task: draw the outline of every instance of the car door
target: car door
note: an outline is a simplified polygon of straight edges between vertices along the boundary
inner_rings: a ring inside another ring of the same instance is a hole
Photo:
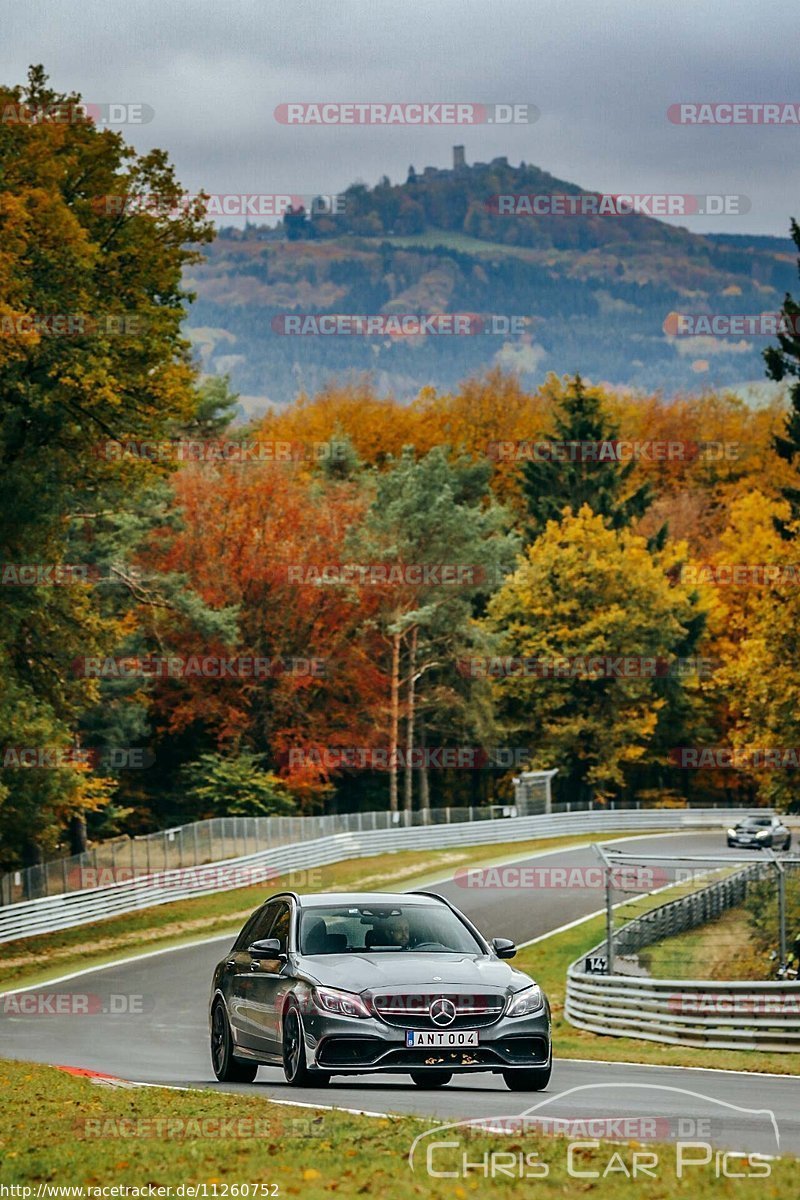
[[[285,999],[293,981],[287,973],[287,961],[277,958],[253,960],[249,983],[248,1018],[260,1049],[270,1054],[279,1054],[281,1047],[281,1030]],[[281,901],[269,931],[263,937],[279,940],[281,955],[288,952],[289,937],[292,915],[292,908],[289,902]]]
[[[257,911],[243,929],[226,962],[228,978],[229,1013],[236,1043],[250,1049],[263,1049],[259,1042],[257,1028],[253,1023],[252,1008],[253,981],[258,964],[247,949],[253,942],[268,936],[280,906],[278,902],[270,902]]]

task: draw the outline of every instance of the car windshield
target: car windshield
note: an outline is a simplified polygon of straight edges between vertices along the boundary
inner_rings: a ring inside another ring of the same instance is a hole
[[[747,828],[754,828],[769,827],[771,824],[771,819],[767,818],[747,818],[742,823],[742,827]]]
[[[300,925],[300,952],[307,955],[346,953],[395,953],[412,952],[425,953],[484,954],[484,949],[454,913],[443,905],[403,903],[395,905],[364,905],[316,906],[302,911]]]

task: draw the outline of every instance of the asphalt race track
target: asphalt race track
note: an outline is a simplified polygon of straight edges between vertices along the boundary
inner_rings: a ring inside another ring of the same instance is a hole
[[[207,1005],[211,970],[231,942],[227,937],[82,974],[64,983],[43,985],[35,991],[90,995],[91,1015],[21,1015],[4,1012],[0,1017],[0,1054],[6,1057],[80,1067],[138,1081],[237,1091],[259,1091],[272,1098],[370,1111],[424,1114],[443,1122],[523,1113],[535,1106],[544,1117],[617,1117],[649,1115],[661,1119],[659,1136],[687,1136],[693,1121],[710,1120],[708,1140],[744,1151],[800,1153],[800,1079],[742,1073],[655,1067],[557,1059],[548,1092],[517,1095],[508,1091],[501,1077],[488,1074],[460,1077],[442,1090],[421,1090],[404,1075],[338,1077],[323,1091],[287,1087],[278,1069],[262,1067],[254,1085],[219,1085],[214,1079],[209,1060]],[[593,888],[539,892],[465,888],[452,878],[431,887],[452,899],[489,936],[509,936],[522,944],[602,907],[603,892]],[[657,853],[726,854],[722,831],[641,837],[627,840],[625,848]],[[595,853],[587,848],[549,852],[544,860],[547,866],[597,865]],[[139,1012],[106,1012],[110,996],[143,999],[118,1001],[120,1007],[139,1006]],[[781,1138],[778,1148],[771,1116],[773,1112]],[[541,854],[519,862],[542,864]]]

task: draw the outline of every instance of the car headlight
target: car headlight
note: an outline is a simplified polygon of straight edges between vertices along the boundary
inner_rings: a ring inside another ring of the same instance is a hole
[[[517,993],[510,998],[506,1012],[506,1017],[520,1017],[530,1015],[544,1009],[544,1000],[542,992],[539,986],[535,984]]]
[[[728,836],[731,837],[736,837],[737,835],[737,831],[733,828],[729,828],[727,831]]]
[[[340,1016],[359,1018],[368,1018],[372,1015],[361,997],[357,994],[337,989],[322,987],[316,987],[313,991],[313,996],[316,1004],[322,1010]]]
[[[771,831],[765,830],[757,833],[756,837],[760,839],[769,837]]]

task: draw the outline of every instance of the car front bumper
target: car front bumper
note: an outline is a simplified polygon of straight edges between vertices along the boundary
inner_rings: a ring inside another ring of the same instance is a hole
[[[333,1074],[444,1071],[453,1072],[498,1071],[516,1068],[547,1067],[551,1060],[550,1016],[547,1008],[527,1017],[500,1019],[478,1029],[478,1045],[469,1047],[406,1047],[405,1030],[375,1018],[352,1019],[320,1014],[306,1014],[303,1019],[307,1066],[324,1070]]]

